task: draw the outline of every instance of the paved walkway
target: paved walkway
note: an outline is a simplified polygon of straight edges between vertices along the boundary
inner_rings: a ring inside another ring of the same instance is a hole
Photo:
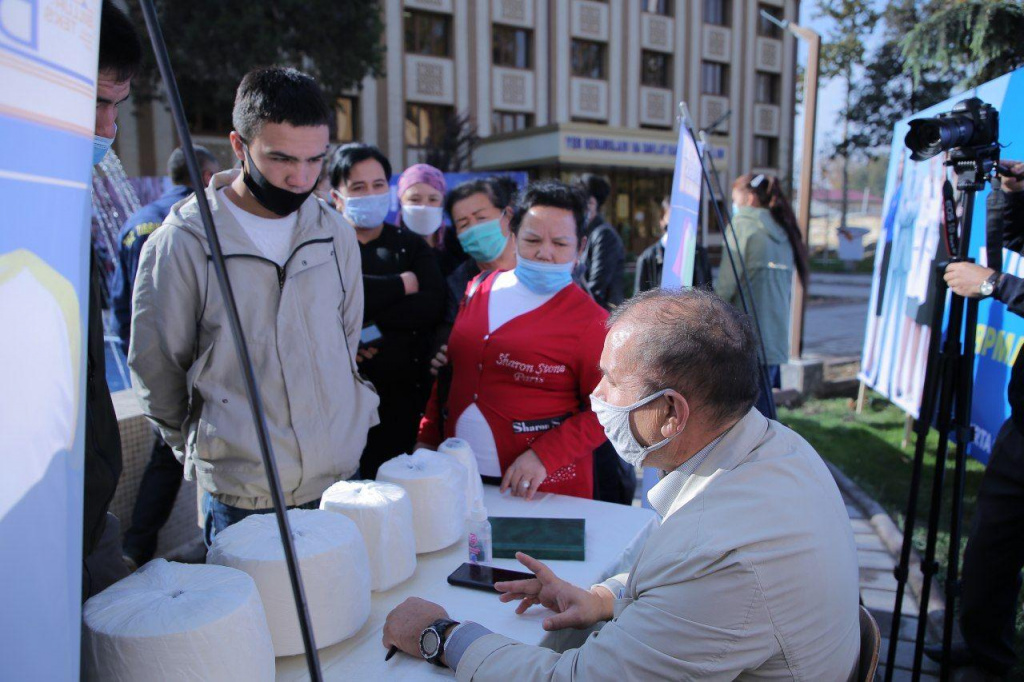
[[[890,631],[897,584],[893,571],[896,561],[858,503],[844,491],[844,498],[851,521],[857,548],[860,571],[860,587],[861,599],[877,621],[882,635],[878,673],[876,679],[883,680],[889,644],[888,635]],[[918,624],[918,600],[909,588],[905,591],[902,613],[896,664],[893,680],[899,682],[910,680],[914,649],[913,644]],[[924,657],[921,679],[929,682],[938,681],[939,665]]]

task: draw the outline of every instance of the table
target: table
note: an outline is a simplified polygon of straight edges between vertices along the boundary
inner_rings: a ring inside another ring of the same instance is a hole
[[[411,578],[387,591],[373,593],[370,617],[361,630],[349,639],[318,651],[325,680],[410,680],[454,677],[452,671],[433,666],[399,652],[391,661],[384,663],[386,652],[381,643],[383,625],[389,612],[408,597],[416,596],[441,604],[455,620],[472,620],[521,642],[563,650],[575,632],[546,633],[540,624],[550,612],[536,605],[521,617],[514,614],[515,604],[501,604],[498,595],[447,585],[447,576],[469,558],[464,539],[444,550],[418,555],[416,571]],[[631,568],[648,536],[658,525],[657,516],[650,510],[551,494],[539,494],[531,501],[499,494],[497,486],[485,486],[484,501],[490,517],[586,518],[585,561],[545,561],[559,577],[586,588]],[[308,680],[308,673],[304,656],[277,658],[277,681]],[[494,566],[525,570],[515,559],[495,559]]]

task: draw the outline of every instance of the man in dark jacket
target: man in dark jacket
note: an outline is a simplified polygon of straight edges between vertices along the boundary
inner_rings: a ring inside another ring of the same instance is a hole
[[[121,558],[119,521],[107,511],[113,498],[122,468],[121,444],[117,420],[106,381],[105,355],[100,273],[95,257],[91,261],[87,350],[86,418],[84,444],[83,583],[83,600],[97,593],[127,574],[127,568]],[[117,107],[129,96],[132,79],[141,63],[141,43],[130,20],[108,0],[103,3],[101,15],[94,150],[94,163],[101,162],[116,134]]]
[[[419,425],[431,389],[430,360],[433,354],[435,333],[444,313],[445,283],[432,248],[419,236],[404,228],[384,223],[390,204],[390,162],[375,146],[353,143],[339,148],[332,159],[330,173],[336,207],[354,227],[360,248],[364,289],[364,334],[368,347],[360,346],[360,370],[374,385],[380,397],[379,413],[380,423],[369,431],[367,443],[360,461],[360,476],[369,479],[375,478],[378,467],[387,460],[411,450],[415,443]]]
[[[963,560],[960,618],[966,648],[953,648],[953,662],[960,665],[972,663],[997,676],[1006,676],[1017,661],[1014,640],[1017,601],[1021,585],[1021,570],[1024,565],[1024,353],[1019,353],[1013,365],[1008,392],[1011,415],[999,431],[978,493],[976,509]],[[973,263],[961,262],[948,265],[944,278],[951,289],[959,295],[974,298],[992,297],[1005,305],[1010,312],[1024,317],[1024,279]],[[1003,182],[1003,192],[993,190],[988,198],[987,212],[1000,215],[1003,229],[1003,246],[1018,253],[1024,253],[1024,181],[1007,177]],[[1024,163],[1005,162],[1017,173],[1024,173]],[[941,648],[926,651],[933,658],[941,657]]]
[[[173,206],[193,194],[183,151],[178,147],[169,157],[167,169],[172,185],[162,196],[131,215],[120,231],[118,261],[111,292],[112,305],[123,352],[127,358],[129,348],[132,295],[142,248],[154,230],[161,226]],[[175,457],[170,447],[157,432],[149,461],[143,474],[132,515],[131,524],[124,537],[124,556],[136,567],[149,561],[155,553],[159,532],[173,511],[174,503],[183,478],[183,466]],[[202,171],[204,187],[209,184],[210,179],[220,168],[215,156],[204,147],[195,145],[194,149]]]
[[[600,175],[584,174],[580,180],[580,185],[588,197],[586,236],[587,241],[580,259],[583,284],[594,300],[608,311],[621,304],[624,298],[623,283],[625,249],[621,238],[615,229],[604,220],[601,210],[611,191],[609,181]]]

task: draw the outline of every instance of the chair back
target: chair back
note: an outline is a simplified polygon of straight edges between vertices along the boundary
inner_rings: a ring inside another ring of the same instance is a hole
[[[878,665],[881,640],[879,627],[871,614],[862,604],[859,608],[860,650],[857,678],[859,682],[873,682]]]

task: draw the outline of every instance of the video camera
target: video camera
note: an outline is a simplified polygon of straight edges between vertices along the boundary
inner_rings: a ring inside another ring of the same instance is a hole
[[[959,101],[951,111],[932,118],[913,119],[910,123],[910,129],[905,138],[905,144],[911,151],[911,161],[924,161],[942,152],[948,152],[947,165],[953,167],[958,177],[958,189],[980,191],[998,164],[1000,151],[999,136],[999,111],[976,97]]]

